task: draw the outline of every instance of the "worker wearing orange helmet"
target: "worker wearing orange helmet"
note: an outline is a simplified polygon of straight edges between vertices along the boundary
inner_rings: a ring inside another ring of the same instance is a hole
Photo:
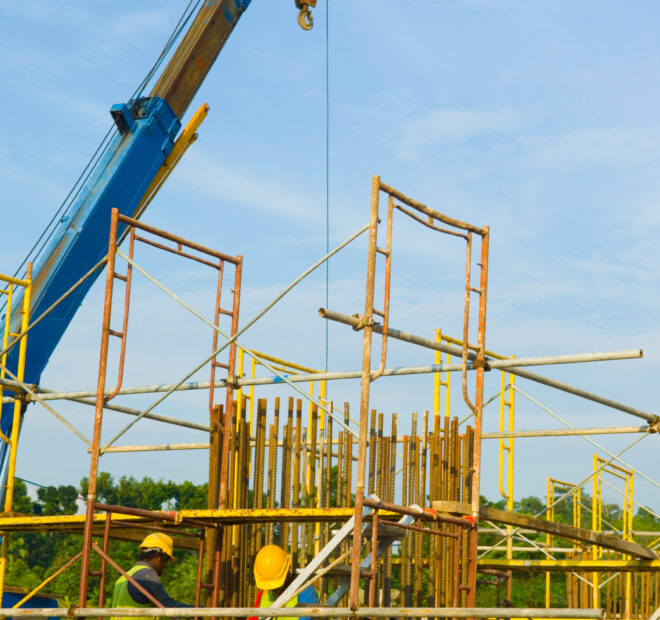
[[[290,573],[291,563],[291,556],[280,547],[276,545],[266,545],[257,554],[254,565],[254,575],[256,584],[259,589],[254,606],[259,608],[270,607],[291,582],[294,576]],[[310,585],[283,605],[286,607],[295,607],[303,604],[308,605],[316,605],[319,601],[319,595],[315,588]],[[280,617],[276,620],[299,620],[295,617]],[[260,620],[255,615],[248,620]],[[308,617],[303,617],[300,620],[312,620]]]
[[[170,597],[163,587],[160,577],[167,563],[176,561],[173,555],[173,542],[171,536],[158,532],[147,535],[140,545],[140,553],[138,562],[127,572],[136,582],[165,607],[192,607]],[[122,575],[116,581],[113,594],[112,607],[117,608],[141,608],[154,607],[153,603],[132,583]],[[121,620],[137,620],[134,617],[126,617]],[[120,620],[116,618],[112,620]]]

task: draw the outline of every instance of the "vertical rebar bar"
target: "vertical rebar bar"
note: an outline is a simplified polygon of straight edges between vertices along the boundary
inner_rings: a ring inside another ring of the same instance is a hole
[[[302,413],[299,407],[296,412],[296,421],[294,437],[293,466],[293,485],[292,508],[300,508],[300,485],[301,463],[301,455],[302,447],[301,443],[302,431],[302,423],[301,419]],[[295,570],[299,565],[299,524],[292,524],[291,533],[291,547],[292,565]]]
[[[314,487],[315,483],[319,457],[318,428],[318,408],[315,403],[311,409],[311,427],[308,440],[310,448],[309,453],[309,462],[307,470],[309,471],[309,484],[304,501],[304,506],[311,507],[314,505],[317,494]],[[306,525],[308,536],[308,545],[307,556],[310,559],[320,551],[319,541],[320,533],[320,524],[318,523],[310,523]]]
[[[369,442],[368,446],[369,450],[369,476],[368,474],[369,484],[368,488],[370,494],[375,493],[375,478],[376,474],[375,469],[377,453],[375,444],[376,440],[376,410],[372,408],[371,415],[369,437]]]
[[[229,350],[227,368],[227,379],[225,413],[225,417],[224,421],[225,425],[230,424],[232,420],[232,413],[233,393],[232,382],[235,372],[236,350],[236,342],[233,340],[229,346]],[[224,438],[221,466],[219,501],[219,507],[223,508],[227,505],[230,462],[230,453],[229,436],[225,433]],[[237,334],[239,314],[242,265],[242,256],[238,255],[235,267],[235,276],[234,287],[232,291],[233,295],[230,336],[233,337]]]

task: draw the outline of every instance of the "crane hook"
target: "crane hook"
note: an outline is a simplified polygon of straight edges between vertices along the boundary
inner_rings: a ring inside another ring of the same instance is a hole
[[[296,7],[299,8],[298,21],[301,28],[305,30],[312,30],[314,21],[311,12],[311,8],[315,8],[317,0],[295,0]]]

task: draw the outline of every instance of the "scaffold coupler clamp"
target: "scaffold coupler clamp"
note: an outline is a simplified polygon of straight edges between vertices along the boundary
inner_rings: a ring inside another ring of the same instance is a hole
[[[353,331],[361,331],[365,327],[370,326],[368,327],[373,327],[375,324],[373,317],[366,318],[362,315],[358,314],[355,314],[352,316],[358,320],[357,324],[353,326]]]
[[[299,9],[298,22],[301,28],[305,30],[312,30],[314,21],[311,13],[311,9],[316,7],[317,0],[295,0],[296,7]]]
[[[475,369],[479,368],[483,368],[486,371],[490,371],[491,369],[488,363],[488,361],[485,357],[478,355],[474,362],[473,362]]]
[[[648,432],[651,433],[660,433],[660,416],[655,416],[654,418],[649,424]]]
[[[27,390],[22,390],[16,394],[15,398],[19,401],[24,405],[31,404],[29,403],[37,401],[37,398],[34,398]],[[35,393],[37,389],[37,384],[28,384],[28,387]]]

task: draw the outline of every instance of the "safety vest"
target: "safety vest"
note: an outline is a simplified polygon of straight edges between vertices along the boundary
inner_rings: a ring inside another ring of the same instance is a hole
[[[273,590],[259,590],[255,602],[254,607],[262,608],[271,606],[276,600],[278,595]],[[296,607],[299,602],[299,596],[297,595],[284,605],[284,607]],[[276,617],[275,620],[312,620],[308,617]],[[300,594],[305,594],[309,589],[315,596],[315,601],[318,602],[318,593],[310,586]],[[252,616],[247,619],[250,620],[262,620],[260,617]],[[302,602],[308,602],[306,599]]]
[[[151,608],[154,606],[150,603],[139,603],[132,598],[128,590],[128,580],[122,575],[116,581],[113,593],[112,604],[112,608]],[[150,568],[147,566],[138,564],[132,567],[127,573],[130,577],[141,570]],[[112,620],[155,620],[150,617],[113,617]]]
[[[254,607],[262,608],[265,607],[270,607],[275,601],[277,597],[276,593],[271,590],[259,590],[256,598]],[[296,607],[298,602],[298,596],[295,596],[283,606],[286,607]],[[299,617],[276,617],[275,620],[299,620]],[[248,620],[261,620],[261,618],[252,615]]]

